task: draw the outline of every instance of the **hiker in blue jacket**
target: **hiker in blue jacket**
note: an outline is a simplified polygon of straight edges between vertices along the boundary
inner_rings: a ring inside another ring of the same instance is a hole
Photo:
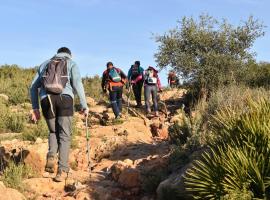
[[[40,118],[39,99],[40,97],[42,111],[47,123],[49,131],[49,147],[45,169],[45,172],[54,173],[54,168],[57,158],[58,153],[58,169],[54,181],[59,182],[64,181],[68,176],[70,171],[68,163],[70,144],[71,140],[72,128],[73,109],[74,95],[73,90],[77,93],[79,97],[82,111],[87,117],[88,113],[88,107],[86,101],[85,94],[78,66],[76,64],[72,59],[71,51],[67,47],[58,48],[57,54],[53,58],[46,61],[39,67],[30,88],[31,99],[33,112],[32,113],[32,121],[37,122]],[[61,80],[59,83],[59,76]]]
[[[135,98],[137,104],[136,107],[140,108],[142,105],[141,101],[142,89],[144,81],[143,77],[144,71],[144,70],[140,65],[140,61],[135,61],[134,66],[133,64],[129,70],[128,75],[129,85],[132,86],[133,91]]]

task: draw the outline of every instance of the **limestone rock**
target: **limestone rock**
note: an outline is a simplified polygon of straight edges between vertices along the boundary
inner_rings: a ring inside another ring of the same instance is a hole
[[[4,182],[0,182],[0,200],[26,200],[26,199],[23,194],[22,194],[18,191],[14,189],[10,188],[6,188],[4,184],[2,183]]]
[[[9,101],[9,97],[8,96],[4,94],[0,94],[0,98],[6,101]]]

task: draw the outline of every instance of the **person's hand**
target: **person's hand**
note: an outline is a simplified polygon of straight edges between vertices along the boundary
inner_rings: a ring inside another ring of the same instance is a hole
[[[80,113],[86,117],[87,118],[89,114],[89,108],[85,108],[83,109],[82,109]]]
[[[40,118],[40,113],[39,109],[34,109],[31,113],[31,119],[35,124]]]

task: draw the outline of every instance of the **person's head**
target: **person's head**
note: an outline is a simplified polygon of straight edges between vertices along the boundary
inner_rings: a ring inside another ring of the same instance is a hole
[[[111,69],[113,67],[113,63],[111,62],[109,62],[106,64],[107,68],[107,69]]]
[[[140,67],[140,61],[135,61],[134,65],[137,67]]]
[[[70,55],[71,56],[72,55],[70,49],[66,47],[62,47],[58,49],[57,53],[66,53]]]

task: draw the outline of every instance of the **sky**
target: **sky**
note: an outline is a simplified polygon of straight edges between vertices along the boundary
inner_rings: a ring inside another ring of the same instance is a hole
[[[212,16],[218,19],[226,18],[231,23],[237,25],[252,15],[262,21],[266,27],[264,37],[257,40],[252,50],[258,53],[256,57],[258,61],[270,61],[270,16],[269,12],[270,0],[0,0],[0,64],[17,64],[23,67],[31,67],[36,66],[54,55],[59,47],[65,46],[70,48],[83,76],[101,75],[105,68],[106,62],[111,61],[118,67],[127,72],[130,66],[136,60],[140,60],[143,67],[152,66],[156,66],[154,55],[157,51],[158,45],[155,41],[154,35],[162,34],[171,29],[177,26],[177,21],[185,16],[189,16],[197,17],[203,13],[207,13]],[[162,71],[160,75],[163,85],[166,85],[166,71]]]

